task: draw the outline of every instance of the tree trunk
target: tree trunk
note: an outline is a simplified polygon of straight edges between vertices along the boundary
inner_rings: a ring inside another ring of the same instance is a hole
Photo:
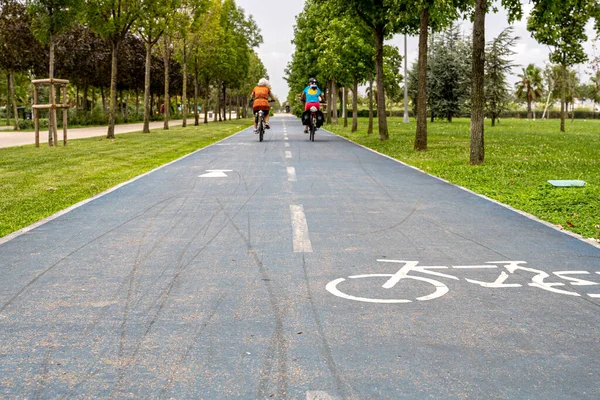
[[[220,121],[220,98],[219,89],[217,88],[215,88],[216,93],[215,98],[214,118],[214,122]]]
[[[170,52],[168,47],[169,45],[168,40],[165,35],[164,40],[165,47],[163,55],[165,80],[164,95],[164,130],[169,130],[170,108],[169,82],[169,72]]]
[[[187,127],[187,70],[187,66],[188,62],[187,57],[187,44],[184,38],[183,45],[183,67],[182,102],[182,127]]]
[[[198,80],[198,75],[196,72],[194,75],[194,99],[193,103],[194,111],[194,125],[197,126],[199,125],[198,101],[198,91],[199,87]]]
[[[385,103],[384,78],[383,59],[383,50],[385,35],[385,24],[380,24],[375,27],[376,55],[376,73],[377,95],[377,110],[379,127],[379,136],[381,141],[388,140],[389,137],[387,123],[387,119]]]
[[[151,95],[150,91],[151,79],[151,57],[152,43],[146,41],[146,50],[145,71],[144,94],[144,112],[143,133],[150,133],[149,125],[150,121],[151,113],[150,97]]]
[[[106,97],[103,86],[100,87],[100,88],[102,103],[103,108],[103,112],[105,116],[108,114],[107,103]],[[111,75],[112,77],[112,72]]]
[[[373,75],[371,72],[369,79],[369,116],[368,129],[367,134],[372,134],[373,132],[373,121],[374,115],[373,92],[374,88],[373,83]]]
[[[332,122],[332,85],[330,80],[327,85],[327,95],[326,93],[328,107],[327,114],[327,124],[331,124]]]
[[[10,107],[11,99],[10,101],[11,96],[10,91],[10,76],[7,71],[7,91],[6,96],[7,94],[6,111],[6,116],[7,120],[6,121],[6,125],[9,126],[11,125],[11,116]]]
[[[110,105],[108,122],[109,126],[108,125],[107,139],[114,139],[115,135],[114,131],[117,101],[117,75],[118,57],[118,53],[120,45],[120,40],[113,40],[112,45],[112,57],[111,76],[110,99]]]
[[[334,77],[332,80],[332,101],[331,105],[332,115],[332,124],[338,124],[338,101],[337,97],[338,93],[337,92],[336,81]]]
[[[125,119],[125,109],[123,105],[124,101],[123,96],[123,89],[120,89],[119,92],[119,98],[120,98],[119,102],[119,106],[122,118],[123,119]]]
[[[420,29],[419,44],[418,67],[418,85],[417,108],[417,120],[416,135],[414,147],[414,151],[423,151],[427,150],[427,74],[428,39],[429,17],[429,11],[427,7],[420,11]]]
[[[561,105],[561,119],[560,128],[561,132],[565,132],[565,126],[566,112],[565,108],[566,96],[566,87],[567,71],[566,64],[563,63],[562,68],[562,73],[563,77],[562,82]]]
[[[358,77],[354,75],[353,92],[353,98],[352,105],[353,113],[352,128],[351,132],[356,132],[358,129]]]
[[[19,119],[17,105],[15,88],[14,81],[14,74],[11,72],[8,73],[9,79],[9,88],[12,106],[13,106],[14,118],[14,130],[19,131],[20,131],[19,123]],[[7,112],[8,110],[8,105],[7,103]]]
[[[209,82],[207,79],[205,83],[206,84],[205,89],[204,109],[204,123],[207,124],[208,124],[208,117],[209,97]]]
[[[84,114],[87,118],[88,114],[88,97],[89,85],[86,80],[84,85],[83,92],[82,106],[84,113]]]
[[[347,108],[348,90],[345,86],[343,89],[344,98],[343,96],[343,108],[344,124],[344,128],[347,128],[348,126],[348,117]]]
[[[496,123],[496,115],[494,114],[492,114],[491,119],[491,126],[494,127],[495,127]]]
[[[51,109],[48,113],[48,119],[49,135],[48,142],[49,146],[57,145],[56,140],[57,136],[56,115],[56,111]],[[54,72],[55,68],[54,64],[55,58],[55,46],[54,39],[52,34],[50,34],[49,43],[49,79],[54,79]],[[49,85],[49,103],[54,105],[55,99],[55,90],[54,85]],[[18,118],[18,115],[15,115],[15,118]]]
[[[546,119],[546,115],[549,105],[549,103],[553,89],[553,85],[552,83],[548,89],[548,94],[544,110],[542,117],[542,120]]]
[[[227,114],[226,116],[227,110],[227,101],[226,90],[226,86],[223,82],[222,89],[222,104],[221,108],[223,117],[223,121],[227,121]]]
[[[531,119],[532,119],[532,112],[531,101],[528,99],[527,103],[528,105],[527,109],[528,117],[526,118]]]
[[[470,165],[481,165],[484,161],[485,150],[484,145],[484,120],[485,104],[484,81],[485,49],[485,15],[487,7],[487,0],[476,0],[473,29],[473,53],[472,60],[473,64],[472,69],[472,112],[471,116]]]

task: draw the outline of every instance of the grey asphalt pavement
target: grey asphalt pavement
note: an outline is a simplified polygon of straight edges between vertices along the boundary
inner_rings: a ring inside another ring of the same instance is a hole
[[[312,144],[295,118],[275,118],[262,144],[250,129],[156,171],[0,245],[0,397],[4,398],[349,399],[481,398],[600,399],[600,249],[466,191],[320,130]]]

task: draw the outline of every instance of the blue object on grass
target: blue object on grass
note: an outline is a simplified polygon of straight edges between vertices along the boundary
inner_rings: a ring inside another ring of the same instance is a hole
[[[548,180],[548,183],[556,187],[584,187],[586,184],[586,182],[581,180]]]

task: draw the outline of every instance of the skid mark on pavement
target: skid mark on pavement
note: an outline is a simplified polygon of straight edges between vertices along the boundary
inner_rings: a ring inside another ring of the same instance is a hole
[[[138,340],[132,356],[127,358],[128,361],[124,367],[128,370],[134,365],[143,342],[152,329],[167,302],[176,283],[182,274],[189,266],[221,233],[224,229],[230,225],[231,219],[225,211],[223,204],[217,199],[222,211],[230,219],[223,223],[219,230],[205,243],[202,246],[187,262],[183,263],[184,257],[193,243],[201,234],[200,230],[191,238],[181,252],[177,262],[180,265],[174,276],[171,279],[165,291],[160,294],[154,304],[150,306],[149,311],[158,304],[159,306],[152,318],[147,328]],[[125,368],[119,375],[120,379],[112,392],[119,390],[125,375]],[[259,186],[255,191],[237,211],[235,217],[239,213],[254,196],[260,188]],[[118,358],[122,360],[121,353]]]
[[[158,203],[139,213],[133,217],[90,240],[81,246],[77,248],[47,268],[36,276],[24,286],[6,302],[0,308],[0,314],[19,297],[29,289],[41,278],[53,269],[63,261],[92,243],[106,236],[120,228],[136,220],[158,206],[171,200],[177,196],[172,196],[164,200],[163,200]]]
[[[306,261],[306,256],[303,254],[302,258],[304,279],[313,318],[316,325],[318,334],[322,344],[320,352],[325,359],[328,369],[335,384],[337,390],[344,395],[343,398],[347,398],[347,392],[352,390],[351,385],[344,381],[337,367],[333,358],[331,347],[326,337],[322,322],[314,303],[312,289],[308,273],[308,269]],[[323,397],[312,397],[315,398],[325,398]]]
[[[198,343],[202,334],[212,319],[216,314],[220,306],[223,302],[226,296],[225,294],[222,294],[217,301],[215,305],[208,313],[208,314],[202,323],[198,325],[194,335],[188,342],[184,352],[176,363],[170,367],[171,371],[169,378],[163,387],[158,398],[165,398],[168,390],[173,383],[177,375],[181,370],[183,365],[190,355],[192,350]]]
[[[263,370],[263,376],[258,388],[258,393],[261,398],[269,397],[274,393],[267,393],[269,382],[276,382],[278,395],[282,397],[286,397],[288,382],[287,352],[288,348],[283,331],[283,321],[285,313],[285,308],[280,304],[285,304],[285,299],[279,299],[277,295],[270,276],[265,268],[261,258],[259,257],[255,248],[239,227],[235,224],[234,219],[237,214],[231,217],[222,206],[223,211],[228,218],[230,223],[247,246],[248,251],[259,270],[262,281],[265,285],[275,320],[275,330],[271,341]],[[273,365],[276,362],[278,366],[278,371],[273,377],[272,373]]]

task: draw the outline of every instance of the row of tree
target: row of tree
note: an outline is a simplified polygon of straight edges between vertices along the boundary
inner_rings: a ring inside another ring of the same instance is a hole
[[[419,0],[415,1],[399,0],[374,1],[370,0],[307,0],[303,11],[297,18],[295,37],[296,51],[287,69],[287,77],[292,93],[298,92],[308,76],[319,76],[332,93],[329,102],[336,104],[336,83],[347,84],[348,80],[354,78],[354,94],[358,84],[370,81],[375,72],[377,91],[377,104],[380,140],[388,140],[385,94],[385,40],[398,33],[419,35],[419,50],[416,78],[416,102],[417,124],[414,148],[418,151],[427,150],[427,126],[428,90],[445,90],[446,80],[441,79],[429,84],[428,77],[431,73],[430,62],[441,68],[445,59],[454,53],[469,53],[469,63],[446,65],[445,70],[437,73],[456,75],[463,92],[453,93],[451,98],[429,104],[438,113],[444,112],[450,115],[464,97],[468,94],[471,112],[471,143],[470,164],[481,164],[484,160],[484,120],[486,112],[486,83],[495,80],[500,91],[497,95],[500,102],[508,89],[502,81],[511,67],[510,56],[515,42],[508,32],[486,45],[485,34],[485,15],[496,7],[493,2],[486,0],[455,0],[449,1]],[[561,131],[564,126],[568,68],[585,61],[587,57],[581,44],[587,40],[584,29],[590,19],[596,19],[596,30],[600,33],[600,4],[598,0],[533,0],[533,9],[527,22],[528,30],[539,43],[549,46],[551,50],[550,60],[561,68]],[[441,48],[434,55],[442,60],[429,60],[430,33],[443,32],[460,18],[472,18],[473,28],[470,46],[463,46],[452,34],[443,36],[432,44]],[[522,4],[520,0],[504,0],[500,3],[507,11],[510,23],[522,18]],[[497,57],[494,68],[490,63],[490,55]],[[486,51],[488,62],[486,69]]]
[[[535,102],[545,101],[542,119],[546,116],[549,106],[561,98],[561,91],[563,86],[561,66],[549,64],[544,70],[532,64],[523,68],[515,85],[510,85],[507,79],[515,65],[513,58],[515,44],[519,38],[514,36],[512,27],[508,27],[487,44],[485,54],[485,91],[486,113],[494,125],[501,114],[507,111],[515,102],[523,102],[527,103],[528,119],[534,116],[532,106]],[[431,35],[429,48],[427,78],[427,104],[432,123],[436,117],[452,121],[453,116],[471,113],[471,94],[472,82],[471,78],[472,60],[471,37],[461,37],[458,27],[452,25],[442,32]],[[593,76],[589,83],[581,83],[575,70],[568,68],[566,85],[567,89],[565,100],[567,108],[574,107],[575,100],[600,102],[600,87],[597,76]],[[414,106],[417,102],[418,90],[418,63],[414,62],[407,79],[409,95]]]
[[[225,103],[241,106],[254,84],[262,77],[267,77],[266,69],[254,50],[263,40],[253,17],[248,15],[232,0],[169,0],[158,2],[151,0],[32,0],[25,3],[15,0],[0,0],[0,68],[7,73],[9,83],[19,73],[34,77],[58,77],[67,79],[83,93],[82,109],[87,110],[88,92],[89,88],[99,88],[104,98],[104,89],[108,87],[108,138],[114,137],[114,124],[118,106],[117,93],[125,91],[144,92],[144,132],[149,132],[152,95],[161,93],[165,106],[164,111],[165,130],[169,126],[171,95],[180,96],[185,127],[191,96],[196,125],[199,120],[199,99],[204,94],[204,119],[207,123],[209,93],[220,93],[215,98],[219,118],[227,119]],[[14,83],[9,88],[16,115],[16,97]],[[56,121],[50,112],[50,126]]]

